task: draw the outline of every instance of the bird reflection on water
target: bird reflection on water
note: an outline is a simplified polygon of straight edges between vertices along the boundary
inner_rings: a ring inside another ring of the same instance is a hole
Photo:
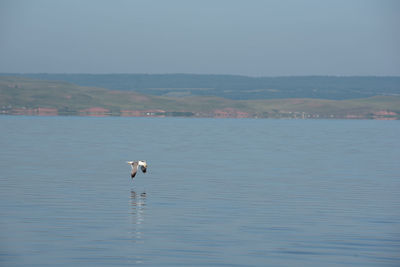
[[[145,208],[146,204],[146,193],[144,192],[139,194],[132,190],[131,191],[130,200],[131,208],[132,227],[132,241],[136,242],[137,243],[143,243],[143,234],[142,230],[144,221]]]

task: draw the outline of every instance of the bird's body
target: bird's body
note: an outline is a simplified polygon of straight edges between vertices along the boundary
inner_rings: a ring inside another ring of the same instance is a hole
[[[143,173],[146,173],[147,169],[147,165],[146,161],[138,160],[140,161],[127,161],[128,164],[131,165],[132,169],[131,176],[132,180],[134,178],[137,172],[139,165]]]

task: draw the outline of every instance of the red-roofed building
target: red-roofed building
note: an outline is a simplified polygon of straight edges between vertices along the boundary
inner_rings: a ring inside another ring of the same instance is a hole
[[[58,110],[55,108],[44,108],[40,107],[38,108],[37,109],[37,115],[42,116],[57,116],[58,114]]]
[[[385,110],[381,110],[381,111],[374,112],[373,114],[376,116],[396,116],[397,114],[397,113]]]
[[[106,116],[110,115],[110,111],[111,110],[100,107],[92,107],[87,109],[79,110],[80,115],[87,116]]]

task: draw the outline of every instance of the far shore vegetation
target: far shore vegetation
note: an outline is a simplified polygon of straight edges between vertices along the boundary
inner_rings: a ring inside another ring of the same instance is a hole
[[[240,76],[214,75],[154,75],[153,81],[150,76],[116,76],[80,74],[73,76],[64,75],[38,74],[27,75],[0,76],[0,113],[14,115],[39,115],[48,116],[67,115],[90,116],[171,117],[257,118],[295,118],[299,119],[314,118],[373,119],[400,119],[400,77],[321,77],[317,76],[277,78],[253,78]],[[274,82],[275,86],[263,88],[269,82]],[[73,80],[80,78],[84,86]],[[123,80],[118,83],[118,77]],[[346,98],[346,89],[349,93]],[[246,90],[246,80],[248,85]]]

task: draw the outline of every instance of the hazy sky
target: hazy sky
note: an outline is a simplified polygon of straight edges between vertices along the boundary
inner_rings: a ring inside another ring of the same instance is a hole
[[[0,0],[0,72],[93,73],[182,73],[237,74],[256,76],[299,75],[400,75],[400,1],[380,0],[278,0],[274,1],[258,0],[108,0]]]

